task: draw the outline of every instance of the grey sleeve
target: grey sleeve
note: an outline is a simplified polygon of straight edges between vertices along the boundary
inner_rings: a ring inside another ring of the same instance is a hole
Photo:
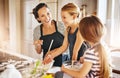
[[[39,40],[40,36],[41,36],[40,27],[41,26],[37,26],[33,31],[33,41],[38,40]]]

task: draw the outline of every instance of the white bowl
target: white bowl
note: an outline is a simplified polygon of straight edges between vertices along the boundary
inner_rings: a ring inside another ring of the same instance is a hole
[[[63,64],[65,67],[66,68],[73,70],[79,71],[80,67],[81,69],[82,63],[81,65],[79,61],[74,61],[72,66],[72,61],[65,61]]]
[[[50,67],[51,69],[54,63],[54,60],[51,60],[53,61],[47,64],[43,65],[42,64],[42,68],[46,71],[50,69]]]

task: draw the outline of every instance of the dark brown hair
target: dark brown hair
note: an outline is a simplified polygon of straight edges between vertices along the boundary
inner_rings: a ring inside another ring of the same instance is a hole
[[[47,4],[43,3],[39,3],[33,10],[33,14],[36,20],[38,17],[39,19],[38,10],[44,7],[48,8]],[[37,20],[40,24],[42,22],[38,20]]]

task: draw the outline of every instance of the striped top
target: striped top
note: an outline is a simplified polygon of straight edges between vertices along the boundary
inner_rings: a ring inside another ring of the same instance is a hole
[[[100,64],[98,54],[99,53],[94,51],[96,50],[92,49],[88,49],[85,53],[84,55],[85,59],[84,60],[88,62],[92,62],[93,63],[92,67],[90,71],[87,75],[86,78],[99,78],[101,76],[97,75],[100,73]]]

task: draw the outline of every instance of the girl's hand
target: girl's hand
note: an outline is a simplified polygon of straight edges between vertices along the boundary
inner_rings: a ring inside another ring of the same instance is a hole
[[[72,60],[76,61],[77,59],[77,54],[73,53],[72,58]]]
[[[66,72],[70,70],[64,67],[66,66],[62,65],[61,70],[62,72],[66,73]]]
[[[84,57],[83,56],[79,58],[81,59],[79,60],[82,65],[84,62]]]
[[[47,53],[44,58],[43,63],[43,64],[47,64],[51,62],[52,62],[53,59],[51,54],[49,53]]]
[[[65,65],[62,65],[61,70],[62,71],[64,72],[65,67],[63,66]]]

